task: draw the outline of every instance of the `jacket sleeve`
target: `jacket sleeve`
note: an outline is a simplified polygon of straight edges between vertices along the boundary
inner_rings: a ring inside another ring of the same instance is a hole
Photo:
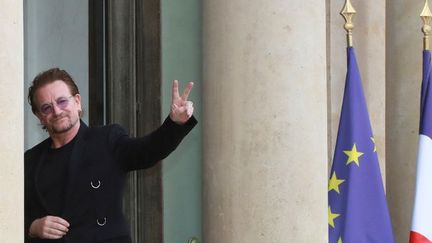
[[[127,171],[142,169],[151,167],[161,160],[168,156],[171,152],[175,150],[182,140],[192,129],[197,124],[197,120],[192,116],[185,124],[179,125],[174,122],[168,117],[160,127],[151,133],[143,137],[137,138],[130,138],[125,130],[118,125],[114,125],[110,132],[109,141],[117,161],[121,163],[122,168]]]

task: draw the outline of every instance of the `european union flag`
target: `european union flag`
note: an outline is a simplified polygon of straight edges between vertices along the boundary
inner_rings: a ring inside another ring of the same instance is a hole
[[[389,243],[394,242],[390,218],[387,206],[378,160],[376,147],[371,127],[354,49],[351,47],[347,49],[348,65],[343,102],[334,157],[328,187],[328,196],[329,200],[328,209],[329,243]]]

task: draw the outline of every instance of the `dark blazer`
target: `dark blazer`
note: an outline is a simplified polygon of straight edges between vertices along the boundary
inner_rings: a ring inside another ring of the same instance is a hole
[[[126,176],[128,171],[148,168],[163,159],[171,153],[197,122],[193,116],[185,125],[178,125],[167,118],[161,127],[145,137],[139,138],[130,138],[124,129],[117,125],[111,125],[94,128],[89,128],[81,121],[80,129],[71,155],[65,189],[65,199],[63,203],[63,215],[57,215],[70,223],[69,231],[60,242],[88,243],[99,242],[122,236],[129,236],[129,229],[122,213],[122,199]],[[25,153],[25,225],[26,243],[45,242],[58,242],[51,240],[44,240],[28,237],[28,232],[30,225],[35,219],[51,215],[50,211],[49,202],[45,201],[38,188],[38,179],[47,176],[39,167],[43,163],[45,154],[51,143],[52,139],[48,138]]]

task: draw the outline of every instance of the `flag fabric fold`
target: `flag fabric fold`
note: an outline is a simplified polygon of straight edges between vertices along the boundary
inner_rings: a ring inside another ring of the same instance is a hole
[[[371,127],[354,48],[350,47],[347,50],[348,65],[344,95],[335,150],[328,188],[328,209],[329,243],[390,243],[394,242],[390,218],[380,171],[376,147]]]
[[[416,189],[414,200],[414,205],[411,230],[410,235],[410,243],[432,243],[432,138],[432,113],[431,74],[431,52],[428,50],[423,50],[423,76],[421,92],[420,113],[419,145],[418,149],[417,164]]]

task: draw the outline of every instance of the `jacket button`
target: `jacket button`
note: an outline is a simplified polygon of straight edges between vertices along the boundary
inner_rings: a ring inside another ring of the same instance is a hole
[[[107,221],[106,217],[102,218],[104,219],[98,219],[96,220],[98,225],[100,226],[104,226],[105,225]]]
[[[92,183],[90,183],[92,188],[97,189],[101,186],[101,183],[99,179],[97,182],[98,183],[93,183],[93,181],[90,182]]]

